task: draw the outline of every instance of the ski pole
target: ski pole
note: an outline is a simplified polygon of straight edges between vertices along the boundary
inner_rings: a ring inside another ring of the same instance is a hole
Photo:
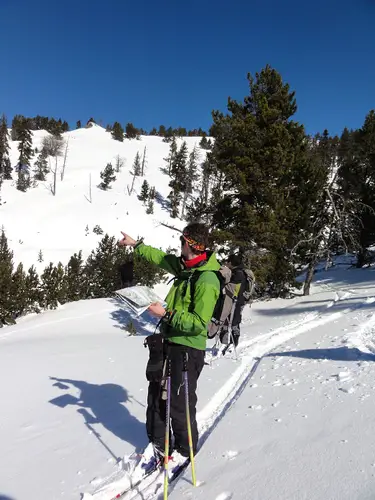
[[[167,500],[168,496],[168,475],[169,453],[169,446],[170,424],[170,411],[171,389],[171,362],[168,356],[166,363],[166,376],[167,390],[166,413],[166,424],[165,439],[164,462],[164,500]]]
[[[191,424],[189,402],[188,378],[187,364],[188,358],[187,352],[183,352],[183,369],[185,392],[186,418],[188,435],[189,448],[190,458],[192,473],[192,478],[193,486],[196,486],[196,482],[195,467],[193,447],[192,438]]]
[[[233,298],[233,303],[231,312],[230,317],[229,325],[228,326],[230,333],[230,338],[233,344],[236,361],[238,361],[238,356],[234,340],[232,329],[232,324],[235,311],[237,303],[237,295],[235,294]],[[229,346],[228,344],[228,346],[227,349]]]

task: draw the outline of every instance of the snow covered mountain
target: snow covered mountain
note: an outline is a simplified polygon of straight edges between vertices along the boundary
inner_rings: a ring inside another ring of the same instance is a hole
[[[83,128],[64,133],[62,138],[69,145],[64,180],[60,181],[60,173],[64,160],[63,156],[58,159],[58,170],[56,196],[51,194],[52,173],[48,174],[47,181],[38,183],[37,187],[29,189],[26,193],[16,190],[15,173],[12,181],[5,181],[2,190],[3,204],[0,208],[0,226],[4,227],[9,244],[14,253],[16,263],[22,261],[26,268],[33,264],[41,271],[49,262],[66,264],[73,253],[82,250],[84,259],[95,247],[102,236],[92,233],[93,228],[98,225],[111,236],[121,237],[120,230],[125,230],[135,236],[147,236],[147,242],[165,249],[169,246],[179,247],[176,233],[160,225],[160,221],[168,222],[167,197],[170,191],[168,184],[171,179],[159,169],[167,166],[164,160],[169,154],[169,144],[154,136],[141,136],[139,140],[116,141],[100,126],[94,124],[89,128]],[[101,180],[100,173],[109,162],[115,166],[118,155],[124,164],[110,190],[104,191],[97,187]],[[156,189],[157,195],[152,216],[146,213],[146,207],[137,198],[144,178]],[[133,180],[130,172],[137,152],[142,157],[146,153],[145,177],[136,177],[133,195],[127,194]],[[190,153],[195,144],[199,150],[200,162],[204,160],[207,151],[199,148],[200,137],[177,138],[178,148],[185,140]],[[44,131],[33,131],[33,148],[41,149],[42,138],[50,134]],[[10,157],[13,167],[18,163],[18,141],[10,141]],[[37,262],[40,249],[43,255],[43,263]],[[183,222],[173,219],[174,226],[183,226]],[[90,175],[92,198],[90,203]],[[37,159],[36,153],[32,161]]]

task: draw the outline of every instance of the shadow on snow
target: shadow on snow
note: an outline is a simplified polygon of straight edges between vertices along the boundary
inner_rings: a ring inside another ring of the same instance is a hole
[[[146,440],[146,436],[145,425],[132,415],[123,403],[132,401],[143,406],[145,405],[128,394],[127,390],[121,386],[113,383],[101,384],[94,384],[79,380],[50,377],[51,380],[56,381],[53,385],[63,390],[68,390],[74,387],[80,391],[79,398],[67,393],[59,396],[49,401],[52,404],[61,408],[71,405],[78,407],[77,411],[83,418],[84,423],[111,455],[115,460],[119,460],[103,441],[98,431],[94,429],[93,425],[100,424],[109,431],[122,440],[127,442],[137,449],[142,447]]]
[[[284,308],[277,308],[257,309],[255,314],[266,316],[282,316],[316,312],[320,314],[329,314],[342,311],[348,308],[357,309],[355,308],[368,309],[373,309],[375,313],[375,302],[365,302],[366,297],[360,296],[353,296],[337,301],[331,305],[332,299],[312,301],[303,301]]]
[[[308,349],[296,351],[274,352],[267,354],[267,357],[274,357],[278,356],[283,357],[294,357],[310,359],[316,359],[338,361],[375,361],[375,354],[363,353],[358,348],[338,347],[336,348],[314,349]]]
[[[125,303],[122,302],[118,299],[114,298],[109,300],[119,308],[110,312],[110,318],[117,323],[115,327],[126,331],[126,327],[131,321],[135,328],[138,336],[139,335],[147,336],[154,332],[157,324],[157,320],[146,311],[142,315],[137,317],[134,313],[130,312]]]

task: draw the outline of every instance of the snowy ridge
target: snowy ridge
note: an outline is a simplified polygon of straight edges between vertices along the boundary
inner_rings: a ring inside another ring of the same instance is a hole
[[[168,185],[170,178],[159,169],[167,166],[164,158],[168,157],[170,144],[163,142],[162,137],[146,136],[122,142],[112,139],[111,134],[97,124],[88,129],[82,128],[62,134],[63,140],[68,143],[68,153],[64,181],[59,180],[64,158],[58,158],[58,175],[56,197],[51,194],[52,173],[48,174],[47,179],[25,193],[16,190],[16,173],[13,172],[13,181],[5,181],[2,188],[1,223],[5,230],[9,245],[15,255],[15,263],[22,262],[26,268],[34,264],[40,272],[49,262],[66,264],[72,254],[81,250],[85,259],[103,237],[93,233],[93,228],[98,225],[111,236],[120,237],[120,231],[124,230],[135,237],[144,236],[149,244],[165,249],[169,246],[179,248],[179,243],[174,232],[160,225],[161,222],[170,222],[167,197],[171,189]],[[116,174],[116,180],[107,191],[99,190],[100,173],[110,161],[114,167],[118,155],[125,164]],[[157,195],[154,205],[154,214],[146,215],[146,207],[138,198],[142,183],[146,179],[150,186],[155,186]],[[136,178],[134,192],[129,197],[128,188],[132,182],[131,170],[137,152],[142,157],[146,154],[145,176]],[[177,138],[177,147],[186,141],[189,154],[196,145],[199,153],[199,165],[204,161],[207,151],[198,147],[201,137]],[[43,138],[49,135],[45,130],[33,131],[33,147],[40,151]],[[10,141],[10,158],[13,167],[18,163],[18,141]],[[172,224],[179,227],[185,222],[175,219]],[[37,152],[32,159],[31,171],[39,154]],[[43,255],[43,262],[37,262],[40,249]],[[92,202],[88,200],[91,180]]]

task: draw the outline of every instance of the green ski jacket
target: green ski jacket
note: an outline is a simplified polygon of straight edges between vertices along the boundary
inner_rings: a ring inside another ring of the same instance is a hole
[[[220,294],[220,283],[216,273],[208,271],[216,271],[220,269],[220,265],[213,253],[207,252],[208,260],[194,268],[188,269],[183,265],[182,259],[172,254],[167,254],[160,250],[139,242],[134,249],[136,253],[175,276],[174,282],[166,298],[167,308],[167,313],[161,322],[160,331],[171,342],[202,350],[206,350],[207,327],[211,319],[218,298]],[[201,273],[197,280],[194,276],[194,296],[192,302],[191,298],[190,281],[194,271]]]

